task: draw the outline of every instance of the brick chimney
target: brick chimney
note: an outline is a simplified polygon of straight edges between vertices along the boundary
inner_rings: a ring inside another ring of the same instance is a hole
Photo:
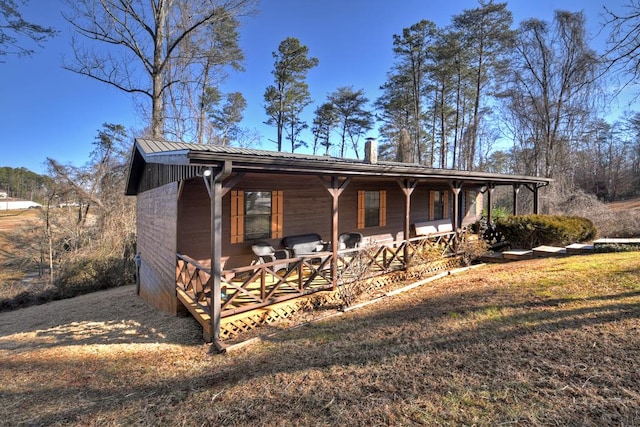
[[[365,145],[365,152],[364,159],[365,163],[377,164],[378,154],[378,150],[377,139],[372,137],[368,137],[370,138],[366,138]]]

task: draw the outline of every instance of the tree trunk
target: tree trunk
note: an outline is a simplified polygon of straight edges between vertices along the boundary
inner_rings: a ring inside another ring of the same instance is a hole
[[[151,128],[152,136],[156,138],[162,138],[164,135],[164,108],[163,89],[164,83],[162,69],[164,68],[163,57],[164,53],[165,33],[168,8],[167,0],[159,0],[158,5],[156,29],[153,63],[153,69],[151,73],[153,86],[152,91],[152,107]]]

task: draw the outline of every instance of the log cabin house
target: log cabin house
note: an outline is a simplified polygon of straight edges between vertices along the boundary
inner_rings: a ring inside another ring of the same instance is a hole
[[[150,304],[172,314],[191,312],[203,326],[205,338],[223,350],[222,340],[261,321],[254,315],[284,302],[325,291],[334,291],[345,284],[407,268],[411,259],[426,247],[441,247],[444,255],[453,253],[465,225],[479,218],[485,197],[491,214],[491,195],[496,186],[513,186],[515,212],[518,192],[522,186],[533,192],[533,213],[538,211],[539,189],[549,184],[548,178],[426,168],[417,164],[378,161],[376,140],[367,140],[365,158],[361,160],[176,142],[152,139],[136,139],[129,164],[126,194],[137,196],[138,294]],[[293,242],[302,243],[308,252],[294,251]],[[355,244],[345,244],[344,235],[357,237]],[[265,248],[271,258],[261,257],[256,248]]]

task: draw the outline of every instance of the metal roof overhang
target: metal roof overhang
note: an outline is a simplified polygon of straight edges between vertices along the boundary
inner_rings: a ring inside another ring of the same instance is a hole
[[[373,164],[359,160],[266,151],[248,149],[224,148],[166,141],[145,139],[135,141],[130,162],[125,193],[129,195],[136,194],[137,184],[141,178],[146,164],[159,164],[169,166],[193,166],[210,167],[221,170],[226,162],[231,162],[232,172],[329,176],[389,180],[409,179],[421,181],[429,181],[451,186],[477,186],[529,185],[540,187],[548,185],[552,179],[538,177],[445,169],[435,169],[416,164],[407,164],[383,161]]]
[[[220,168],[225,161],[231,161],[235,172],[277,173],[292,174],[307,174],[331,176],[358,177],[368,177],[396,179],[418,179],[448,181],[463,181],[468,183],[504,185],[523,184],[532,184],[540,186],[548,185],[551,179],[527,176],[499,174],[481,172],[426,168],[416,165],[401,165],[384,163],[372,164],[360,162],[345,162],[325,160],[302,159],[265,157],[260,157],[248,159],[246,155],[238,154],[226,154],[201,152],[189,152],[189,164],[196,165],[210,166]]]

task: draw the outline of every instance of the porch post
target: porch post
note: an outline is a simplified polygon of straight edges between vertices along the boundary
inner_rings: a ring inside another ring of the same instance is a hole
[[[209,182],[208,188],[210,197],[211,223],[211,233],[210,237],[211,251],[211,275],[210,279],[211,297],[211,305],[210,309],[211,323],[213,335],[213,342],[218,351],[224,351],[224,346],[220,341],[221,307],[221,280],[222,270],[221,266],[222,244],[221,240],[222,232],[222,198],[223,194],[222,181],[231,174],[232,165],[230,161],[226,161],[222,169],[214,176],[211,169],[207,169]],[[205,175],[205,183],[207,178]]]
[[[520,189],[520,184],[513,184],[513,216],[518,215],[518,196]]]
[[[332,280],[332,286],[334,290],[337,288],[338,260],[338,248],[339,226],[339,197],[350,182],[350,178],[346,178],[344,181],[340,182],[338,177],[333,176],[329,185],[321,178],[319,178],[332,197],[332,238],[331,242],[332,248],[332,260],[331,264]]]
[[[544,184],[536,183],[531,185],[527,184],[525,185],[533,194],[533,214],[539,214],[540,203],[539,196],[539,189],[549,184]]]
[[[454,195],[453,218],[453,226],[455,232],[461,227],[460,210],[460,197],[459,197],[462,187],[462,181],[454,181],[450,183],[452,191]]]
[[[405,207],[404,230],[404,238],[405,242],[403,255],[405,264],[405,268],[409,262],[409,252],[408,241],[410,238],[410,228],[411,196],[417,185],[417,180],[406,179],[402,181],[398,179],[398,184],[399,184],[405,196]]]
[[[495,189],[495,188],[494,184],[490,183],[487,187],[487,223],[490,224],[492,223],[492,195]]]

